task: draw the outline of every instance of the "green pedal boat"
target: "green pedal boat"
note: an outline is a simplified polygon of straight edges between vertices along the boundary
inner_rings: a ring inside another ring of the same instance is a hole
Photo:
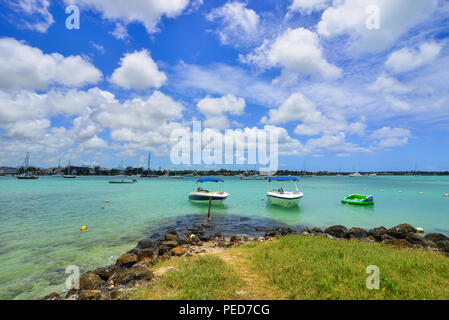
[[[374,205],[373,195],[364,195],[356,194],[352,194],[348,196],[341,200],[341,202],[345,204],[362,205]]]

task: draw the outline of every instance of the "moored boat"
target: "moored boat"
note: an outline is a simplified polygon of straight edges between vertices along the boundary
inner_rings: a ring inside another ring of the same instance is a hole
[[[209,203],[209,200],[213,204],[221,204],[230,194],[222,190],[222,185],[224,182],[224,180],[217,178],[203,178],[197,180],[196,185],[196,191],[190,193],[188,197],[190,201],[198,203]],[[219,191],[210,191],[202,188],[202,184],[208,182],[213,182],[219,184]]]
[[[355,194],[351,194],[340,201],[345,204],[362,205],[374,205],[373,195],[365,195]]]
[[[135,179],[113,179],[109,180],[109,183],[114,184],[128,184],[135,183],[138,181]]]
[[[29,154],[27,151],[26,156],[22,167],[23,169],[23,174],[15,176],[18,178],[16,179],[27,180],[34,180],[39,178],[38,176],[33,174],[29,173],[26,172],[28,168],[29,160]]]
[[[297,206],[304,195],[303,192],[300,192],[297,185],[298,179],[297,177],[269,177],[268,180],[268,190],[267,194],[268,200],[271,204],[280,205],[278,206],[286,207]],[[271,181],[289,181],[293,182],[295,189],[294,191],[285,191],[282,187],[271,189]]]

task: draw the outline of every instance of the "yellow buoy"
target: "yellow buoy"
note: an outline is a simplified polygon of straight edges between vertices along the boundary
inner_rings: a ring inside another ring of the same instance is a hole
[[[420,227],[417,227],[416,229],[418,233],[424,233],[424,229]]]
[[[83,226],[79,229],[82,231],[86,230],[87,228],[87,226]]]
[[[400,191],[399,189],[398,193],[402,193],[401,189]]]
[[[262,198],[261,201],[264,201],[264,198]]]
[[[101,209],[105,209],[105,206],[102,206]]]
[[[106,203],[109,203],[109,200],[105,200]]]

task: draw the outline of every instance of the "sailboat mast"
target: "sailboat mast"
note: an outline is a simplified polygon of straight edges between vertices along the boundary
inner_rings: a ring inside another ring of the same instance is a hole
[[[147,173],[149,176],[150,172],[150,158],[151,154],[149,151],[148,160],[148,173]]]

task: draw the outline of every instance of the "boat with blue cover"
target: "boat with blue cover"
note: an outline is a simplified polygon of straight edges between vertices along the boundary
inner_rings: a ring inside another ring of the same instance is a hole
[[[299,191],[297,183],[299,181],[297,177],[268,177],[268,189],[267,196],[270,203],[284,207],[289,207],[299,205],[300,200],[304,197],[304,193]],[[286,182],[291,181],[294,186],[294,191],[285,191],[283,187],[273,188],[272,190],[271,183],[274,182]]]
[[[196,181],[196,191],[189,193],[189,200],[193,202],[200,203],[209,203],[210,200],[212,204],[221,204],[229,195],[229,193],[223,191],[222,188],[224,180],[217,178],[201,178]],[[219,191],[210,191],[206,189],[203,189],[203,183],[216,183],[219,187]]]

